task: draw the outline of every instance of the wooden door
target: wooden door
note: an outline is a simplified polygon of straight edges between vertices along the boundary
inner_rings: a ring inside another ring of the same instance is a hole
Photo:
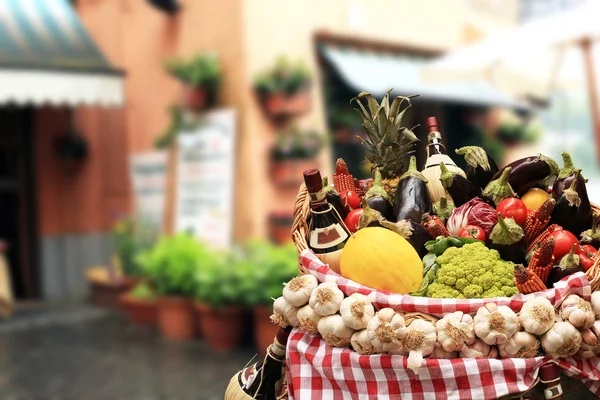
[[[32,123],[33,113],[31,109],[16,107],[1,107],[0,112],[0,240],[6,241],[8,245],[7,256],[10,267],[13,290],[17,298],[33,298],[39,296],[39,285],[37,251],[38,245],[34,200],[34,190],[35,186],[33,156],[33,136]]]

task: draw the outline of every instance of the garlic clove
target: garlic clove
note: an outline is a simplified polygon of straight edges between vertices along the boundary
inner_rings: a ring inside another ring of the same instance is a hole
[[[281,296],[274,301],[273,306],[273,313],[270,318],[272,322],[276,324],[282,328],[289,326],[298,326],[299,322],[297,316],[298,308],[291,305]]]
[[[286,301],[293,306],[298,307],[304,306],[309,300],[312,292],[318,285],[318,279],[312,275],[303,275],[295,277],[289,282],[285,286],[282,294]]]
[[[351,345],[354,350],[359,354],[364,355],[370,355],[376,352],[374,347],[368,337],[367,329],[363,329],[354,333],[351,338]]]
[[[307,304],[298,310],[297,317],[299,322],[298,326],[304,331],[313,334],[318,334],[318,323],[322,317],[316,314],[312,308]]]
[[[321,316],[327,316],[332,315],[338,312],[342,301],[345,298],[343,293],[335,283],[326,283],[319,284],[312,292],[309,301],[310,305],[317,314]]]

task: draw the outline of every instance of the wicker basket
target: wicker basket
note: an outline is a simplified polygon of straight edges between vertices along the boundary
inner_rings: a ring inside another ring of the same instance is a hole
[[[299,256],[304,250],[308,249],[307,236],[309,230],[308,223],[308,218],[310,214],[310,201],[306,187],[302,182],[294,206],[294,222],[292,228],[292,239],[296,247]],[[592,291],[596,291],[600,289],[600,257],[597,257],[592,267],[586,272]],[[326,264],[331,262],[331,258],[327,254],[323,255],[317,254],[317,257]],[[592,204],[592,210],[595,216],[600,217],[600,206]],[[307,273],[299,262],[299,270],[301,274]],[[333,257],[338,257],[340,252],[336,252],[337,254]]]

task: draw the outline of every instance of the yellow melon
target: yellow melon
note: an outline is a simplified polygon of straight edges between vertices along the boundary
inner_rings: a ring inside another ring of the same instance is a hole
[[[360,230],[350,237],[342,251],[340,266],[341,275],[356,282],[369,287],[401,294],[405,294],[420,289],[422,283],[423,265],[419,256],[410,243],[396,233],[381,227],[368,227]]]

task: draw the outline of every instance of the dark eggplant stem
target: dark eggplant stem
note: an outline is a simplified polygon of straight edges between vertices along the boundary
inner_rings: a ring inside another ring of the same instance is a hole
[[[481,167],[485,171],[490,172],[491,168],[487,154],[483,148],[476,146],[466,146],[459,149],[456,149],[455,152],[458,155],[464,155],[465,160],[470,166],[474,168]]]
[[[451,171],[445,166],[444,162],[440,162],[439,166],[442,172],[439,179],[441,182],[444,188],[447,189],[452,185],[454,177],[456,174],[456,172]]]
[[[580,198],[576,188],[578,182],[578,178],[581,173],[581,169],[575,171],[574,177],[569,187],[565,190],[564,190],[563,194],[571,206],[579,207],[581,204],[581,198]]]
[[[370,198],[378,196],[382,197],[386,200],[391,203],[389,196],[385,190],[382,185],[382,176],[380,171],[377,167],[374,171],[374,178],[372,187],[368,190],[364,197],[365,200],[369,200]]]
[[[411,156],[410,158],[408,170],[401,176],[399,180],[402,180],[408,177],[414,177],[419,179],[425,183],[428,183],[428,181],[422,173],[417,169],[416,158],[415,156]]]
[[[512,169],[511,167],[506,167],[498,179],[490,182],[486,187],[483,192],[483,196],[489,197],[497,204],[501,201],[507,198],[512,197],[516,197],[516,194],[509,182],[508,182]]]

